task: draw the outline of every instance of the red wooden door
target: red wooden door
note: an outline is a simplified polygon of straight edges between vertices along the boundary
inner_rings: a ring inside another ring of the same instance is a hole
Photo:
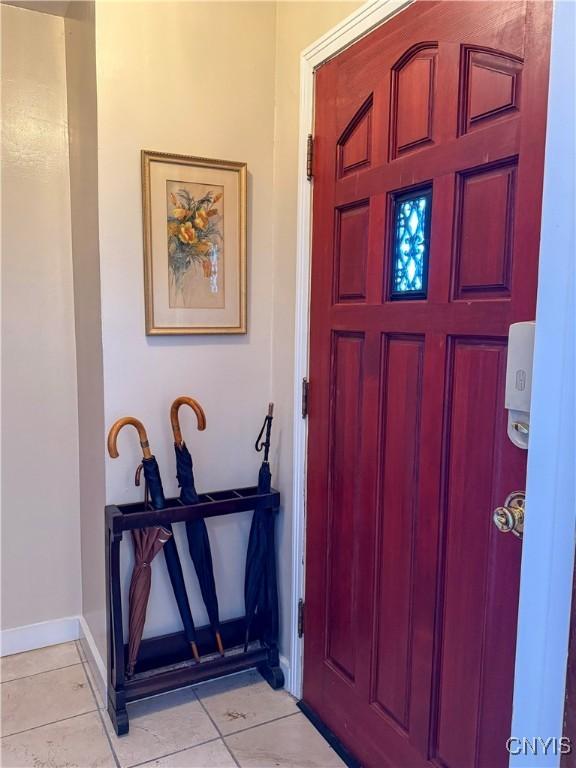
[[[365,766],[491,768],[507,765],[506,741],[510,732],[521,541],[495,528],[491,514],[510,492],[525,488],[525,454],[507,439],[504,385],[508,328],[511,323],[534,318],[547,94],[550,7],[547,3],[501,2],[418,2],[317,70],[316,93],[306,578],[304,701]]]

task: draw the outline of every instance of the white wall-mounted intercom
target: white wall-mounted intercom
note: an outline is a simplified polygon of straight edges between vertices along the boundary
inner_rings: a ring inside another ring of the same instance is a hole
[[[509,331],[505,396],[505,407],[508,411],[508,424],[507,429],[508,435],[513,444],[521,448],[528,449],[530,422],[530,409],[535,327],[535,321],[515,323],[511,325]]]

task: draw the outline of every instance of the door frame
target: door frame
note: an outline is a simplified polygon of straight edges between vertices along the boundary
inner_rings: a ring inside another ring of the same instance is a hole
[[[522,560],[513,711],[513,735],[530,737],[561,736],[576,526],[572,474],[574,463],[574,427],[563,430],[575,397],[573,369],[574,331],[574,232],[557,226],[559,206],[568,219],[575,208],[575,169],[565,160],[575,148],[571,128],[574,124],[574,103],[566,105],[566,94],[576,91],[574,67],[566,66],[567,57],[574,56],[571,39],[576,7],[573,3],[554,0],[550,82],[537,308],[537,323],[531,419],[531,446],[528,459],[527,492],[527,515]],[[302,694],[303,642],[298,636],[298,602],[304,595],[307,422],[301,415],[302,380],[308,376],[312,213],[312,186],[306,175],[307,137],[313,130],[314,102],[314,69],[412,4],[413,0],[370,0],[300,53],[299,163],[298,176],[293,448],[292,583],[289,689],[298,699]],[[517,755],[510,760],[512,765],[542,766],[542,755]],[[556,274],[563,269],[571,278],[563,294],[558,294]],[[559,755],[547,754],[545,766],[559,765]],[[550,381],[550,370],[557,370],[559,375]],[[535,511],[546,508],[544,517]]]
[[[307,137],[313,130],[314,102],[314,72],[316,68],[410,5],[415,0],[369,0],[304,50],[300,57],[299,152],[298,171],[295,339],[293,420],[292,545],[292,586],[289,691],[298,698],[302,697],[303,641],[298,635],[298,601],[304,596],[305,516],[307,465],[307,420],[302,417],[302,380],[308,376],[312,212],[312,186],[306,175]]]

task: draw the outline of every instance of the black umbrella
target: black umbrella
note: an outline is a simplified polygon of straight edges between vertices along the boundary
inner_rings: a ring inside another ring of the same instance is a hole
[[[278,633],[278,611],[274,535],[274,519],[269,510],[258,509],[254,511],[248,544],[245,577],[245,619],[246,623],[245,650],[247,650],[251,624],[256,614],[262,619],[263,640],[268,644],[276,642]],[[259,452],[264,449],[264,458],[259,472],[258,485],[258,493],[269,493],[271,489],[271,474],[269,460],[270,439],[273,414],[273,403],[270,403],[267,415],[254,448]]]
[[[131,417],[126,417],[116,421],[110,430],[108,437],[108,449],[111,457],[115,458],[119,455],[116,447],[117,435],[124,425],[132,425],[137,429],[143,451],[143,457],[142,464],[152,507],[156,510],[163,509],[166,505],[159,469],[156,459],[151,453],[145,428],[140,421]],[[200,660],[196,643],[196,633],[187,596],[182,569],[174,537],[171,535],[165,543],[163,549],[170,579],[187,640],[191,647],[193,655],[196,661]],[[166,523],[165,528],[172,534],[172,526]]]
[[[203,600],[205,604],[210,623],[214,631],[219,654],[224,655],[220,631],[219,611],[209,537],[204,519],[200,518],[186,522],[186,529],[190,555],[196,571]],[[182,437],[178,416],[179,407],[184,404],[189,405],[196,413],[198,429],[203,430],[207,427],[204,411],[198,402],[190,397],[183,396],[176,399],[171,407],[171,421],[174,438],[178,482],[181,489],[180,500],[184,505],[198,504],[199,498],[195,488],[192,458]]]

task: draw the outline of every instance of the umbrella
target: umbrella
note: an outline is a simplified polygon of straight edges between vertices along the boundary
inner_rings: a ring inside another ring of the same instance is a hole
[[[220,631],[219,611],[209,537],[206,524],[203,517],[186,522],[186,529],[190,555],[195,567],[202,596],[208,615],[209,621],[214,631],[219,654],[224,655]],[[183,504],[190,505],[198,503],[199,499],[194,483],[192,458],[182,437],[178,416],[179,407],[185,404],[190,406],[196,414],[198,429],[203,431],[206,427],[205,413],[199,403],[192,398],[183,396],[176,399],[171,407],[171,421],[174,438],[178,482],[181,489],[180,499]]]
[[[129,677],[133,675],[144,628],[147,608],[151,585],[151,569],[150,564],[171,535],[169,531],[159,526],[132,531],[135,554],[135,562],[132,574],[129,593],[129,643],[127,673]],[[108,446],[111,457],[117,457],[116,440],[118,432],[122,425],[119,425],[115,432],[110,432],[108,439]],[[139,485],[142,465],[139,466],[136,472],[135,484]]]
[[[166,505],[159,469],[156,459],[151,453],[145,429],[141,422],[131,417],[126,417],[116,421],[110,430],[108,437],[108,449],[111,457],[115,458],[119,455],[116,446],[117,436],[121,428],[128,424],[134,426],[138,432],[143,453],[142,465],[149,492],[152,507],[157,510],[163,509]],[[171,535],[167,540],[164,546],[164,554],[169,576],[183,625],[186,637],[191,647],[193,656],[196,661],[200,660],[196,643],[196,635],[191,612],[187,597],[182,569],[171,525],[166,523],[166,528]]]
[[[152,527],[152,528],[133,530],[132,535],[135,554],[135,562],[130,585],[129,596],[129,640],[127,673],[129,677],[133,675],[144,628],[147,607],[151,585],[151,562],[172,535],[169,531],[161,527]]]
[[[274,519],[268,510],[260,509],[254,511],[248,544],[245,577],[245,650],[247,650],[249,639],[250,626],[256,614],[263,618],[263,639],[269,644],[276,641],[278,632],[278,612],[274,536]],[[273,415],[273,403],[270,403],[267,415],[254,448],[259,452],[264,449],[264,458],[259,472],[258,485],[258,493],[269,493],[271,489],[271,473],[268,459],[270,446],[270,438]]]

